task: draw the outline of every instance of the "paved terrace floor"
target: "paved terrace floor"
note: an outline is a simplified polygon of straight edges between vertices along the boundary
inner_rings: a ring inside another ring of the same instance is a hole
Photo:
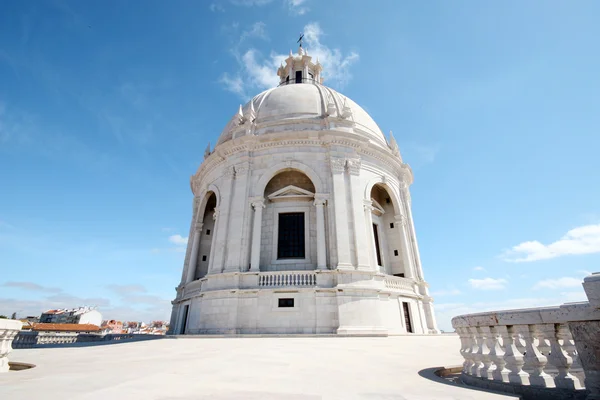
[[[214,338],[195,338],[167,339],[81,347],[14,350],[10,355],[10,360],[37,364],[36,368],[0,374],[0,399],[92,400],[125,398],[135,400],[180,400],[195,399],[227,400],[231,399],[260,400],[334,400],[366,400],[509,399],[513,397],[432,381],[432,371],[418,372],[435,367],[460,365],[463,360],[458,352],[461,345],[456,335],[436,336],[402,336],[374,338],[322,337]]]

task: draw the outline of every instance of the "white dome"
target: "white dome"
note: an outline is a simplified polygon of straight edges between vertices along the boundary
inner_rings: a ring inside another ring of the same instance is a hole
[[[387,142],[383,133],[369,114],[353,101],[332,89],[316,83],[286,85],[264,91],[256,96],[242,108],[242,113],[234,115],[221,134],[217,143],[219,145],[240,135],[236,134],[254,122],[255,126],[254,133],[258,135],[289,130],[290,132],[309,129],[324,129],[323,120],[328,117],[336,126],[364,136],[374,143],[387,147]],[[245,121],[240,125],[240,119]]]

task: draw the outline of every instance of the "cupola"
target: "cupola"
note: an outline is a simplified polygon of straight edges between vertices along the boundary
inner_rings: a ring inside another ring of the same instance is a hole
[[[312,61],[312,57],[308,55],[308,53],[303,47],[301,42],[297,54],[293,54],[291,50],[289,56],[285,61],[285,65],[282,63],[277,72],[280,79],[279,86],[291,84],[308,83],[316,83],[321,84],[323,80],[321,76],[322,67],[317,58],[316,63]]]

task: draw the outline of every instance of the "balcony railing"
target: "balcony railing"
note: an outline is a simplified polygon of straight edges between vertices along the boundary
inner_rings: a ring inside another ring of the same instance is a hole
[[[414,281],[406,278],[401,277],[389,276],[384,277],[384,283],[385,287],[389,289],[402,290],[410,292],[414,292]]]
[[[462,371],[463,381],[471,385],[521,394],[529,398],[577,398],[568,396],[585,396],[584,389],[589,391],[588,399],[600,399],[600,341],[598,337],[600,330],[600,303],[597,298],[600,293],[600,274],[594,274],[584,280],[584,286],[590,302],[570,303],[561,306],[481,313],[458,316],[452,319],[452,324],[460,338],[461,344],[460,352],[464,359]]]
[[[259,276],[258,287],[311,287],[316,286],[316,273],[313,271],[278,271],[276,272],[261,272]]]
[[[311,78],[303,78],[297,81],[294,77],[294,79],[290,78],[290,80],[281,82],[278,86],[284,86],[293,84],[306,83],[311,83],[316,84],[318,83],[315,79]]]

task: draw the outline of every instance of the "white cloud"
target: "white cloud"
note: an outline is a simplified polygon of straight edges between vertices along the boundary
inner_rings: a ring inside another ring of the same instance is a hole
[[[434,308],[437,322],[440,329],[449,332],[454,330],[451,325],[451,320],[454,316],[479,312],[508,310],[559,305],[569,302],[580,301],[585,301],[586,297],[582,289],[578,292],[563,292],[558,295],[550,297],[528,298],[503,298],[499,301],[462,303],[458,302],[452,303],[448,303],[434,304]]]
[[[183,245],[181,246],[187,245],[188,238],[186,237],[182,237],[181,235],[177,234],[175,235],[173,235],[169,236],[169,241],[177,245]]]
[[[225,10],[223,6],[219,3],[211,3],[209,6],[210,11],[213,12],[225,12]]]
[[[322,74],[326,81],[332,82],[340,86],[344,86],[352,77],[349,70],[351,65],[355,63],[359,58],[359,54],[352,51],[344,56],[339,48],[331,48],[321,43],[321,39],[324,33],[318,23],[313,22],[308,24],[304,28],[304,40],[306,49],[308,53],[314,60],[318,59],[323,66],[323,70]]]
[[[540,281],[535,284],[533,288],[534,290],[545,289],[570,288],[575,287],[580,287],[582,284],[582,279],[569,277],[562,277],[555,279],[548,279]]]
[[[274,0],[231,0],[231,3],[235,5],[248,6],[246,7],[257,6],[263,6],[272,2]]]
[[[513,247],[503,255],[504,259],[511,262],[528,262],[554,258],[566,255],[570,255],[600,253],[600,224],[592,224],[578,227],[568,231],[563,237],[556,241],[546,245],[536,240],[521,243]]]
[[[242,33],[240,39],[231,51],[239,65],[238,71],[234,73],[224,73],[219,80],[225,89],[238,95],[247,101],[251,94],[277,86],[279,79],[276,73],[278,66],[289,56],[272,51],[267,57],[253,47],[242,52],[239,49],[245,40],[251,37],[257,37],[268,40],[264,23],[260,22],[253,25],[251,29]],[[343,86],[351,79],[350,68],[358,59],[359,55],[353,51],[344,55],[340,49],[329,47],[320,42],[323,32],[318,23],[310,23],[304,27],[304,34],[305,48],[314,61],[318,58],[323,67],[323,76],[328,84]]]
[[[485,268],[484,268],[480,266],[477,266],[473,268],[473,271],[485,271]]]
[[[239,75],[238,76],[230,77],[228,73],[224,73],[219,81],[224,85],[225,89],[234,93],[242,97],[245,97],[245,92],[244,83]]]
[[[472,288],[480,290],[497,290],[504,289],[506,284],[508,283],[506,279],[482,278],[484,279],[469,279],[468,282]]]
[[[266,31],[266,24],[261,21],[258,22],[254,23],[250,29],[246,31],[242,32],[239,42],[242,43],[245,39],[256,37],[265,40],[270,40]]]
[[[306,2],[306,0],[286,0],[290,13],[290,14],[295,15],[303,15],[307,13],[310,9],[304,5]]]
[[[56,293],[62,292],[62,289],[53,287],[48,287],[37,284],[33,282],[23,281],[16,282],[14,281],[8,281],[1,285],[0,286],[17,288],[29,291],[47,292]]]

